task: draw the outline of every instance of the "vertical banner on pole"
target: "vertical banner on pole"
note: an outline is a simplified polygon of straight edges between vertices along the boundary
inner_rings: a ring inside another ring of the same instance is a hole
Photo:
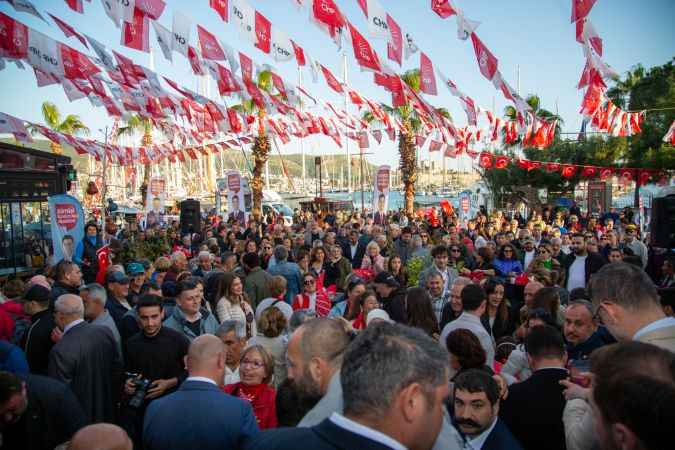
[[[246,222],[246,208],[244,194],[244,184],[239,171],[233,171],[228,171],[226,175],[227,185],[228,207],[228,221],[237,221],[241,226],[245,226]]]
[[[51,231],[53,246],[53,260],[55,263],[63,259],[71,261],[77,244],[84,238],[84,212],[80,203],[76,198],[66,194],[61,194],[48,197],[48,203],[51,219]]]
[[[471,200],[470,195],[468,192],[464,192],[460,194],[460,208],[462,215],[462,219],[466,221],[469,217],[469,213],[471,205]]]
[[[151,177],[146,196],[145,227],[146,229],[156,224],[161,224],[165,223],[166,179],[159,177]]]
[[[383,165],[378,167],[374,181],[374,186],[372,203],[374,223],[380,225],[386,224],[386,216],[388,208],[388,204],[390,188],[391,169],[389,165]]]

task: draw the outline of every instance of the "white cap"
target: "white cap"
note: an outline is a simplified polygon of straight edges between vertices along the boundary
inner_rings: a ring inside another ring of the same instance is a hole
[[[485,238],[479,235],[476,239],[474,246],[477,249],[479,249],[487,245],[487,242]]]
[[[380,319],[389,322],[393,322],[387,312],[381,309],[372,309],[368,314],[366,320],[366,326],[368,326],[372,321],[376,319]]]

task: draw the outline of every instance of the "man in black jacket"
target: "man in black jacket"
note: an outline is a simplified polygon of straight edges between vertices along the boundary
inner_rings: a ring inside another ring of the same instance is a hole
[[[349,260],[353,268],[360,268],[365,252],[365,245],[360,242],[359,235],[358,231],[352,229],[349,233],[348,241],[343,247],[343,256]]]
[[[49,353],[54,345],[51,335],[56,326],[53,316],[53,312],[49,309],[50,295],[49,290],[42,286],[38,285],[34,285],[25,293],[22,300],[24,312],[31,316],[31,327],[24,333],[20,345],[24,352],[32,374],[47,375],[47,370]]]
[[[508,397],[501,403],[500,416],[525,450],[565,450],[566,446],[564,427],[562,417],[566,401],[563,394],[564,387],[559,383],[568,377],[568,372],[565,368],[567,360],[563,338],[558,330],[550,326],[538,326],[531,329],[525,340],[525,347],[528,359],[533,372],[527,380],[510,386]]]
[[[37,375],[29,375],[23,380],[17,376],[8,372],[0,372],[0,422],[2,426],[2,448],[12,450],[50,450],[68,441],[76,431],[87,425],[87,420],[81,406],[71,391],[65,384],[53,379]]]
[[[374,286],[384,310],[388,313],[391,319],[398,323],[407,324],[407,314],[405,302],[406,295],[406,291],[405,287],[401,287],[394,276],[387,272],[380,272],[374,279]]]
[[[54,303],[58,297],[64,294],[70,294],[79,295],[79,288],[82,282],[82,272],[77,264],[70,261],[62,260],[55,266],[55,282],[50,292],[50,309],[53,311]]]

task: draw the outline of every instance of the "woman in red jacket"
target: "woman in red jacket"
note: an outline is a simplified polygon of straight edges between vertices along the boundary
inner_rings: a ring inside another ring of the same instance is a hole
[[[277,427],[276,402],[276,391],[270,384],[274,371],[274,362],[272,357],[266,349],[259,345],[254,345],[247,348],[241,356],[239,370],[241,382],[225,385],[222,389],[227,393],[245,400],[251,404],[258,426],[261,430]]]
[[[303,292],[297,295],[294,299],[292,305],[293,310],[308,309],[315,311],[318,317],[326,317],[330,311],[331,307],[331,302],[325,290],[317,287],[317,277],[310,271],[303,276]]]

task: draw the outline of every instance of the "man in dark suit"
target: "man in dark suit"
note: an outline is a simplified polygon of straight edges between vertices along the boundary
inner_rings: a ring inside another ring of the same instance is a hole
[[[48,360],[49,354],[54,345],[51,334],[56,326],[54,320],[52,311],[49,309],[50,299],[50,291],[45,287],[38,285],[33,285],[27,290],[22,299],[23,311],[31,316],[31,327],[25,332],[20,344],[21,348],[24,350],[31,372],[35,374],[47,375]]]
[[[362,244],[359,239],[359,234],[356,230],[352,230],[349,234],[348,241],[343,247],[343,253],[344,257],[348,259],[351,264],[353,268],[360,268],[365,252],[365,245]]]
[[[145,450],[181,450],[193,448],[203,450],[217,450],[233,448],[240,448],[244,439],[252,437],[259,432],[255,417],[250,403],[224,393],[220,388],[225,374],[226,347],[217,336],[207,334],[195,338],[190,345],[186,359],[189,376],[177,391],[154,401],[147,408],[144,421],[143,440]]]
[[[465,439],[465,446],[477,450],[522,450],[521,446],[498,416],[500,396],[499,386],[492,376],[485,371],[477,369],[472,369],[463,372],[454,379],[454,393],[453,398],[454,422],[456,427]]]
[[[559,383],[568,377],[568,372],[565,368],[567,360],[564,341],[560,332],[551,326],[539,326],[532,328],[524,342],[528,360],[533,371],[531,377],[524,381],[510,386],[508,397],[502,402],[499,415],[525,450],[545,449],[550,450],[565,450],[566,446],[564,428],[562,417],[566,401],[563,394],[564,387]]]
[[[240,208],[238,195],[232,195],[232,204],[231,211],[228,216],[228,221],[236,221],[241,227],[245,226],[245,213]]]
[[[315,450],[355,449],[378,450],[407,448],[418,450],[428,450],[432,448],[441,429],[443,418],[443,400],[448,394],[449,365],[446,351],[421,330],[396,324],[382,322],[371,326],[359,334],[346,351],[340,377],[343,390],[344,414],[336,412],[316,426],[308,428],[283,428],[265,431],[247,443],[246,450],[294,450],[300,447]]]
[[[121,384],[122,363],[117,344],[111,331],[107,327],[90,324],[84,321],[84,307],[81,297],[71,294],[65,294],[58,298],[55,304],[55,323],[64,332],[59,341],[52,349],[49,356],[48,372],[49,376],[68,384],[80,402],[89,422],[112,422],[114,418],[114,407]]]
[[[70,440],[72,435],[87,424],[87,420],[80,404],[68,386],[56,380],[38,375],[27,375],[24,379],[8,372],[0,372],[0,426],[2,430],[2,449],[50,450]]]
[[[386,199],[384,194],[380,194],[378,198],[378,202],[377,206],[378,210],[374,213],[373,217],[374,221],[373,223],[377,225],[386,225],[387,221],[386,213],[385,208],[385,203]]]

